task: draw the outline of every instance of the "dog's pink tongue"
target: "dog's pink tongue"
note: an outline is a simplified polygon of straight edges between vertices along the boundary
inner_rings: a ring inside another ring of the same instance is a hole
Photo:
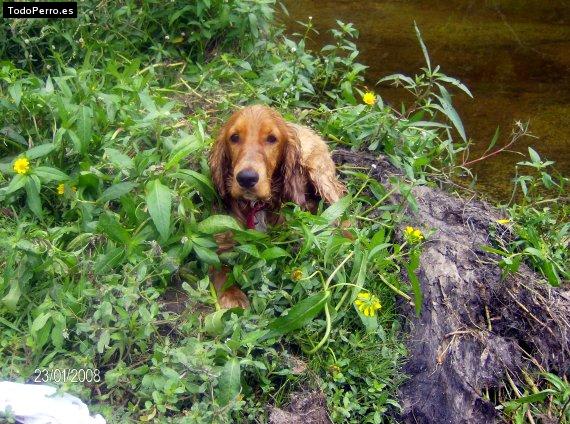
[[[249,213],[246,218],[246,224],[248,229],[255,229],[255,217],[257,213],[258,212],[264,208],[264,204],[263,203],[259,203],[253,205]]]

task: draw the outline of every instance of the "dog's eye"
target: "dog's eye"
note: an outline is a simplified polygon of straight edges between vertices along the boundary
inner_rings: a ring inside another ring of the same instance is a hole
[[[270,134],[269,136],[268,134],[267,141],[268,143],[273,144],[276,142],[277,142],[277,138],[274,135]]]
[[[239,134],[235,133],[230,136],[230,142],[231,140],[234,144],[235,143],[239,142]]]

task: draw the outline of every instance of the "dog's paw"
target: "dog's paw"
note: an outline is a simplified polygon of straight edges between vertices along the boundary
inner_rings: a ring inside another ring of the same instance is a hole
[[[218,303],[221,309],[228,309],[237,307],[245,309],[249,307],[249,301],[245,293],[236,286],[231,286],[224,291],[218,295]]]

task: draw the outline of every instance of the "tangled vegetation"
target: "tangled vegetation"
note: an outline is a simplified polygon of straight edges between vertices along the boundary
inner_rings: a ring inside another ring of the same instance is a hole
[[[397,75],[387,79],[417,90],[417,101],[406,113],[396,112],[364,88],[364,66],[357,62],[356,29],[340,21],[332,32],[335,42],[314,53],[305,46],[313,29],[311,21],[302,24],[303,32],[290,38],[274,20],[275,0],[144,1],[124,0],[111,3],[90,0],[80,3],[79,19],[71,21],[3,20],[0,27],[7,35],[0,42],[0,179],[0,377],[29,382],[43,368],[99,370],[98,381],[61,383],[63,389],[88,401],[111,422],[147,421],[170,422],[267,422],[268,405],[282,405],[291,391],[317,389],[324,391],[333,421],[349,423],[388,422],[399,409],[395,390],[405,378],[399,369],[406,353],[395,308],[397,298],[421,306],[421,293],[416,275],[422,243],[431,233],[412,227],[401,206],[388,201],[395,192],[413,207],[410,187],[430,183],[430,176],[450,176],[468,142],[451,102],[450,88],[468,89],[432,68],[423,42],[427,66],[415,79]],[[342,167],[339,171],[351,194],[314,215],[288,204],[283,208],[287,223],[265,233],[243,229],[221,210],[205,159],[217,127],[235,107],[252,102],[264,102],[278,108],[288,119],[308,123],[339,147],[366,149],[387,155],[406,175],[386,188],[363,169]],[[553,285],[568,277],[567,260],[568,228],[561,209],[559,215],[519,208],[512,215],[527,231],[502,252],[506,264],[528,254]],[[249,292],[250,310],[220,310],[210,287],[207,270],[224,263],[232,268],[230,279]],[[536,254],[535,237],[526,220],[550,224],[548,246]],[[213,234],[233,229],[237,245],[233,251],[217,255]],[[179,311],[169,310],[166,298],[173,285],[188,295]],[[395,230],[403,225],[410,227],[401,238]]]

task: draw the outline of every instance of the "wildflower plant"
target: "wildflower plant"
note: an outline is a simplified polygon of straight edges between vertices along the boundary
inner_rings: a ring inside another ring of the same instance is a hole
[[[503,231],[495,229],[491,230],[496,235],[493,246],[488,246],[487,251],[500,255],[501,259],[499,263],[505,273],[516,272],[524,260],[539,272],[550,285],[557,286],[570,279],[569,255],[570,233],[570,225],[568,221],[569,208],[565,195],[569,179],[556,173],[551,169],[554,162],[542,160],[537,152],[529,146],[528,151],[529,160],[519,162],[517,166],[517,175],[514,179],[513,193],[510,201],[511,205],[505,205],[504,210],[511,218],[500,219],[496,223],[507,226],[517,237],[509,243],[504,242]],[[519,203],[513,203],[518,191],[522,197]],[[526,175],[519,175],[519,168],[531,171]]]

